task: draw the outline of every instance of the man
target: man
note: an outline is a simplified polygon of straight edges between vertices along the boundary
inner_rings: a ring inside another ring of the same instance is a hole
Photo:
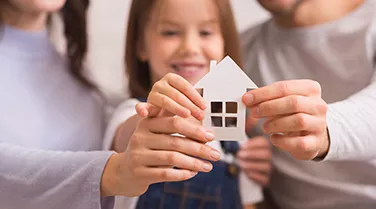
[[[376,207],[376,159],[376,119],[376,82],[375,66],[376,32],[376,0],[259,0],[260,4],[272,14],[272,19],[244,32],[241,38],[243,42],[245,70],[256,84],[264,87],[247,93],[242,99],[250,109],[254,118],[265,118],[262,129],[271,136],[271,143],[281,149],[275,149],[273,154],[274,172],[271,178],[270,189],[271,197],[281,209],[352,209],[356,208],[369,209]],[[244,149],[238,154],[240,160],[246,161],[253,154]],[[241,167],[247,167],[247,163],[241,163]],[[309,80],[291,80],[293,79],[311,79]]]

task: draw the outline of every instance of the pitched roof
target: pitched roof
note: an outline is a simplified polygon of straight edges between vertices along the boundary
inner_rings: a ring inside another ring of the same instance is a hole
[[[203,88],[209,85],[220,85],[232,83],[238,85],[242,85],[243,88],[258,88],[254,83],[243,71],[228,55],[222,61],[217,64],[216,65],[216,61],[211,61],[210,66],[210,70],[197,84],[196,82],[195,88]]]

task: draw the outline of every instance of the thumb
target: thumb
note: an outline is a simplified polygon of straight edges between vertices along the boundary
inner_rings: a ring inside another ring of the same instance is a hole
[[[258,119],[252,117],[251,114],[249,114],[246,120],[246,131],[250,131],[251,130],[257,125]]]
[[[142,117],[156,117],[160,113],[161,109],[149,103],[141,102],[142,103],[138,103],[135,108],[138,115]]]

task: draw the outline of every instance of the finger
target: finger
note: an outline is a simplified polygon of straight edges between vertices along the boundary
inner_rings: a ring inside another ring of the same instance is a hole
[[[295,136],[277,134],[273,134],[271,137],[271,143],[275,146],[290,153],[291,154],[296,158],[302,160],[310,160],[314,158],[317,154],[320,147],[320,142],[318,138],[313,135],[297,136],[294,134]]]
[[[243,96],[242,100],[246,106],[251,107],[257,104],[271,100],[284,97],[291,95],[312,96],[321,96],[321,87],[319,83],[315,81],[309,80],[290,80],[288,81],[280,81],[267,86],[262,87],[248,92]]]
[[[242,170],[243,170],[246,172],[257,172],[267,174],[269,174],[271,170],[272,166],[270,162],[255,162],[245,161],[239,160],[238,163]]]
[[[179,104],[169,97],[163,94],[156,92],[151,92],[149,95],[148,99],[148,103],[149,103],[157,107],[165,109],[170,112],[184,118],[189,117],[191,114],[190,110],[187,109]]]
[[[317,115],[326,114],[327,108],[327,104],[320,98],[300,96],[298,95],[291,95],[289,96],[272,100],[259,104],[251,109],[251,115],[256,118],[261,118],[272,117],[281,115],[285,115],[297,113],[303,113],[313,115]]]
[[[269,175],[267,174],[265,174],[257,172],[247,172],[246,175],[251,179],[257,183],[263,186],[267,186],[269,183]]]
[[[174,151],[182,153],[191,156],[211,161],[218,161],[220,158],[220,153],[215,149],[205,144],[197,142],[185,137],[173,136],[160,134],[156,134],[149,137],[153,140],[148,141],[147,145],[149,149],[158,150],[170,151]]]
[[[168,151],[154,150],[156,151],[147,152],[140,157],[140,162],[142,165],[155,167],[156,166],[171,166],[176,167],[180,169],[184,169],[193,171],[204,172],[208,172],[212,170],[212,164],[206,161],[201,160],[175,151]]]
[[[154,183],[165,182],[171,182],[182,181],[187,180],[197,175],[197,172],[188,170],[171,168],[162,168],[144,167],[139,169],[137,173],[140,178],[143,178],[147,180],[150,184]]]
[[[325,117],[324,119],[315,117],[310,115],[301,113],[296,113],[298,114],[289,115],[277,118],[267,120],[262,127],[264,132],[268,134],[276,133],[283,132],[281,133],[290,132],[297,132],[302,131],[315,132],[321,130],[326,127]]]
[[[269,161],[272,159],[272,155],[271,151],[268,146],[266,149],[258,149],[250,151],[246,151],[242,150],[237,153],[237,159],[245,161],[249,160],[258,161]]]
[[[203,110],[206,109],[206,104],[203,98],[202,97],[190,83],[185,79],[180,76],[170,73],[172,74],[168,74],[166,78],[169,77],[168,79],[168,83],[173,87],[181,92],[189,98],[195,105],[199,107]]]
[[[200,124],[196,124],[189,120],[190,119],[186,119],[179,117],[160,117],[156,118],[152,118],[146,121],[145,127],[148,127],[151,132],[156,133],[169,134],[173,134],[177,133],[183,135],[187,137],[201,142],[206,142],[211,141],[215,138],[213,134],[205,130]]]
[[[240,151],[245,150],[252,150],[262,148],[268,148],[270,147],[270,143],[269,143],[268,139],[263,136],[257,136],[248,140],[241,144],[240,149]]]
[[[138,115],[142,117],[156,117],[158,115],[161,110],[161,108],[159,108],[149,103],[148,103],[140,102],[142,103],[138,103],[135,108]]]
[[[259,120],[255,118],[250,115],[248,115],[246,119],[246,130],[251,130],[255,127],[256,127],[258,121]]]
[[[170,84],[161,82],[159,85],[155,84],[154,88],[156,92],[154,94],[158,93],[166,96],[171,99],[175,102],[173,108],[177,109],[176,108],[175,105],[179,105],[179,109],[185,108],[190,111],[191,114],[199,120],[202,120],[204,117],[204,112],[189,99],[190,97],[186,95],[183,94],[187,92],[181,92],[174,86],[170,86]],[[149,101],[147,102],[153,103],[153,102],[159,107],[164,108],[168,110],[173,110],[168,108],[170,108],[171,107],[160,106],[160,101],[147,100]],[[192,88],[199,97],[202,98],[194,88],[188,83],[189,86],[185,88]],[[182,79],[186,82],[185,79],[181,78]],[[173,83],[176,81],[170,81]],[[178,115],[177,113],[173,112],[174,113]]]

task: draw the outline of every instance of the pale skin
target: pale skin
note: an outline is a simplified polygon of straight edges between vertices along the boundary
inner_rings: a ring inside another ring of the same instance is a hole
[[[196,122],[201,121],[204,117],[205,102],[192,85],[205,75],[209,70],[209,66],[210,60],[221,60],[224,56],[224,42],[221,33],[216,10],[211,1],[171,0],[165,0],[163,4],[163,11],[156,12],[152,11],[151,17],[144,31],[143,42],[138,43],[139,47],[138,56],[140,60],[147,61],[151,67],[151,76],[154,84],[147,98],[147,103],[140,103],[136,106],[136,110],[139,116],[134,116],[120,126],[119,131],[129,130],[133,123],[142,118],[157,118],[168,115],[174,115],[182,118],[186,118],[192,121],[192,115]],[[270,169],[270,158],[271,154],[268,143],[264,138],[251,145],[248,149],[261,150],[253,159],[262,159],[269,167],[265,166],[257,167],[249,167],[248,170],[261,170],[262,175],[249,176],[264,183],[268,182],[268,176]],[[115,142],[115,148],[123,148],[127,146],[124,142],[124,138],[116,137]],[[244,208],[251,209],[256,207],[251,204],[243,206]],[[185,130],[192,129],[188,126],[179,126]],[[266,155],[263,151],[268,152]],[[152,16],[157,14],[160,16]],[[193,13],[197,15],[192,16]],[[191,131],[197,131],[193,129]]]
[[[147,58],[153,67],[151,72],[155,83],[149,95],[148,102],[157,107],[162,107],[169,112],[184,117],[193,116],[198,120],[202,120],[205,104],[201,96],[192,88],[192,84],[194,84],[208,72],[210,60],[221,60],[224,55],[224,42],[220,30],[218,19],[214,14],[217,12],[208,5],[208,1],[203,1],[199,4],[195,3],[189,10],[187,4],[193,4],[194,2],[185,0],[181,0],[181,4],[177,1],[176,6],[172,5],[171,12],[167,12],[168,6],[164,5],[166,16],[161,17],[161,22],[153,22],[159,18],[154,18],[146,28],[145,42],[141,43],[140,58]],[[263,185],[267,184],[269,180],[271,153],[267,139],[258,137],[258,141],[263,140],[261,147],[258,142],[254,140],[249,140],[250,145],[248,148],[258,154],[245,158],[250,160],[239,159],[243,164],[247,164],[246,172],[249,177],[255,181]],[[192,75],[187,75],[170,66],[169,63],[175,63],[183,62],[188,59],[190,63],[200,63],[205,59],[205,68]],[[160,32],[168,32],[173,35],[167,37],[159,36],[153,30]],[[192,13],[204,15],[192,18]],[[253,127],[254,122],[248,122],[249,128]],[[204,7],[209,11],[206,14],[202,12]],[[180,75],[187,81],[185,81],[174,74]],[[162,65],[159,60],[167,60]],[[162,43],[164,44],[153,45],[153,43]],[[161,76],[163,72],[166,74],[163,78]],[[146,114],[140,113],[141,117]],[[202,13],[195,13],[196,10]]]
[[[138,196],[145,192],[150,184],[165,181],[179,181],[186,180],[194,176],[199,172],[208,172],[212,169],[212,165],[205,160],[217,161],[220,157],[218,151],[204,144],[207,142],[213,140],[214,136],[206,131],[202,126],[195,124],[184,118],[168,116],[156,118],[147,118],[139,120],[134,126],[131,133],[118,131],[117,137],[123,138],[125,137],[129,138],[129,144],[127,148],[121,152],[112,155],[109,159],[104,169],[101,180],[101,196]],[[59,11],[65,3],[65,0],[9,0],[0,4],[2,22],[13,27],[27,31],[40,31],[45,29],[47,25],[46,20],[48,14]],[[170,136],[173,133],[179,133],[187,136],[186,138]],[[174,166],[182,169],[173,169]],[[181,127],[189,127],[186,129]]]
[[[1,17],[4,23],[12,26],[17,28],[29,31],[39,31],[45,29],[46,25],[47,16],[49,12],[55,12],[62,8],[66,0],[47,1],[49,0],[29,0],[31,1],[23,0],[8,0],[0,2],[0,7]]]
[[[263,125],[263,131],[271,136],[271,140],[272,144],[279,148],[288,152],[297,159],[304,160],[311,160],[315,158],[324,158],[328,152],[330,143],[330,139],[326,121],[327,105],[321,97],[321,87],[319,83],[311,80],[290,80],[286,81],[280,81],[264,87],[249,92],[243,96],[243,101],[251,110],[251,117],[256,118],[265,118],[266,122]],[[283,27],[289,28],[313,26],[338,19],[346,15],[362,4],[365,0],[350,0],[348,1],[336,0],[329,1],[325,0],[279,0],[275,1],[259,0],[259,2],[263,7],[271,12],[276,23]],[[249,156],[252,152],[247,152]]]

